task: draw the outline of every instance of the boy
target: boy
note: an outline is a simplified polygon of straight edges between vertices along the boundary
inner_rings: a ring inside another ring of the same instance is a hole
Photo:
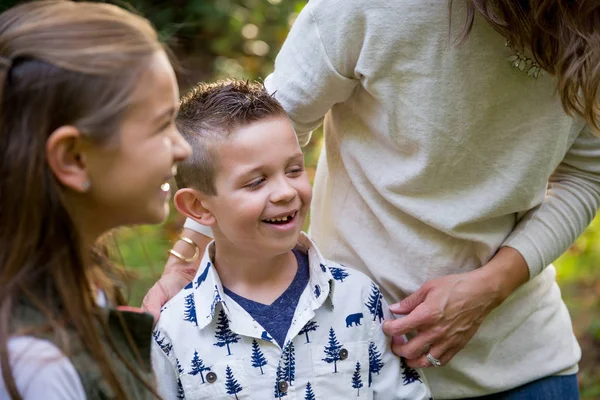
[[[380,329],[384,318],[391,318],[387,305],[377,287],[363,274],[323,259],[313,242],[301,232],[310,204],[312,191],[296,136],[284,110],[259,84],[235,81],[199,85],[182,99],[177,125],[193,149],[193,155],[179,166],[177,177],[178,190],[174,197],[176,207],[183,214],[212,229],[214,240],[207,248],[195,279],[164,306],[154,334],[153,361],[160,393],[167,399],[267,399],[287,397],[293,399],[344,399],[351,398],[408,399],[429,399],[429,390],[420,374],[391,352],[390,341]]]

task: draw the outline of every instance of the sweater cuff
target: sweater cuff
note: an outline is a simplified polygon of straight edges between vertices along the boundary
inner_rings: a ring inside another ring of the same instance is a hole
[[[525,260],[529,270],[529,280],[533,279],[542,272],[545,267],[549,264],[544,258],[542,253],[531,239],[523,231],[513,236],[511,234],[503,244],[503,246],[511,247],[519,252]]]
[[[208,237],[213,238],[213,234],[211,228],[201,224],[197,222],[190,218],[187,218],[185,222],[183,227],[194,231],[204,235]]]

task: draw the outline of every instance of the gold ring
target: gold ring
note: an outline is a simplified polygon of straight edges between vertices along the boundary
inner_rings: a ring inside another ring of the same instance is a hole
[[[168,253],[183,261],[187,263],[190,263],[194,261],[198,258],[200,254],[200,250],[198,246],[190,239],[186,237],[182,237],[178,240],[181,240],[193,247],[194,247],[195,251],[193,256],[189,258],[184,257],[184,256],[175,250],[173,249],[169,249]]]

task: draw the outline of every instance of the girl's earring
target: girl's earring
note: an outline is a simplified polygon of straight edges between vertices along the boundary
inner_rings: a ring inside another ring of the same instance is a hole
[[[84,192],[86,192],[90,189],[90,185],[91,186],[89,181],[87,180],[83,183],[82,188]]]

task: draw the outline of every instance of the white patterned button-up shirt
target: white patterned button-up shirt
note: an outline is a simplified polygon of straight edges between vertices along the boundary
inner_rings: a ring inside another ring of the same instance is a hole
[[[164,306],[154,334],[152,357],[160,394],[166,399],[252,399],[321,400],[344,399],[430,399],[430,392],[419,371],[409,368],[404,361],[391,352],[391,340],[383,334],[382,325],[384,318],[391,319],[387,304],[376,285],[364,274],[323,259],[313,242],[303,234],[296,247],[309,255],[309,282],[300,297],[283,348],[241,307],[225,293],[212,261],[214,244],[209,245],[194,280]]]

